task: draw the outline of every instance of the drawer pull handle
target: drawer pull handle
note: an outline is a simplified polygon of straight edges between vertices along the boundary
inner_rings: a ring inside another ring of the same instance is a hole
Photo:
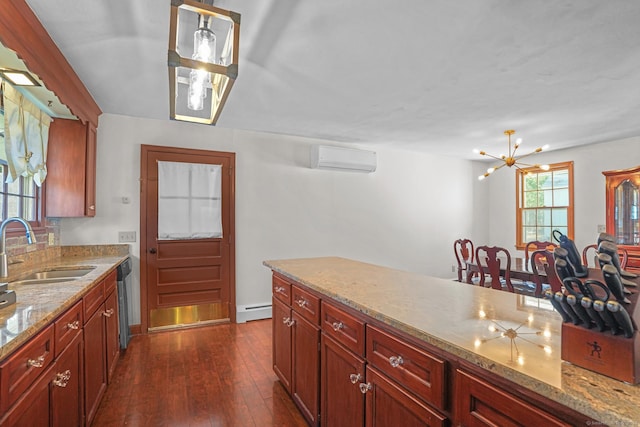
[[[274,289],[275,292],[278,293],[284,293],[285,288],[284,287],[276,286]]]
[[[359,373],[357,374],[351,374],[349,378],[351,383],[354,384],[355,384],[362,379],[361,375]]]
[[[288,317],[284,318],[283,319],[283,325],[284,323],[287,327],[291,327],[295,322],[295,321]]]
[[[362,394],[366,394],[368,391],[372,389],[372,387],[370,383],[360,383],[359,386],[359,388]]]
[[[333,330],[337,332],[338,331],[344,328],[344,324],[341,322],[333,322],[332,325]]]
[[[102,313],[106,317],[111,317],[114,313],[114,309],[111,308]]]
[[[35,359],[28,359],[27,364],[28,366],[38,368],[42,368],[44,365],[45,359],[45,355],[41,355]]]
[[[308,301],[307,301],[302,298],[296,301],[296,302],[298,306],[302,308],[308,305]]]
[[[74,321],[67,324],[67,328],[73,330],[78,330],[80,325],[79,319]]]
[[[390,365],[394,368],[396,368],[404,363],[404,361],[402,357],[400,356],[391,356],[390,358],[389,356],[389,361]]]
[[[53,380],[53,384],[57,386],[62,388],[66,387],[71,377],[71,372],[70,370],[66,370],[65,372],[59,373],[56,374],[56,379]]]

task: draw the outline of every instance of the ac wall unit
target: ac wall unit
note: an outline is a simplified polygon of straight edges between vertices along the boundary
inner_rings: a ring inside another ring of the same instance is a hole
[[[331,146],[317,145],[312,145],[310,155],[310,164],[311,168],[328,169],[348,171],[367,172],[375,172],[377,164],[377,157],[376,152],[372,151],[349,148]]]

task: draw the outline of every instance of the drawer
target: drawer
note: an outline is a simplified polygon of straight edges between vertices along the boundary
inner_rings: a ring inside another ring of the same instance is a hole
[[[331,337],[343,345],[352,352],[360,356],[364,357],[365,343],[365,327],[364,322],[357,318],[334,306],[322,301],[321,306],[321,328],[326,335]]]
[[[566,426],[570,425],[523,400],[512,395],[509,391],[503,390],[472,374],[458,369],[456,373],[456,382],[455,417],[459,425],[521,425],[542,426]],[[482,420],[482,424],[477,421]]]
[[[292,285],[287,281],[279,276],[273,275],[272,282],[272,292],[274,297],[286,304],[290,306],[291,304],[291,291]]]
[[[105,284],[104,279],[94,287],[84,296],[83,300],[83,304],[84,318],[85,322],[89,320],[93,314],[104,301],[105,297]]]
[[[117,274],[116,270],[113,270],[104,280],[105,285],[105,289],[104,293],[105,297],[107,296],[116,289],[117,283]]]
[[[315,325],[319,325],[320,313],[320,299],[306,291],[294,285],[291,292],[292,298],[292,309],[304,317],[304,318]]]
[[[83,326],[83,306],[82,301],[78,301],[73,307],[69,309],[56,320],[54,324],[55,352],[56,357],[60,354],[75,337],[80,333]]]
[[[32,338],[17,351],[0,365],[0,412],[5,412],[53,362],[54,358],[54,325],[50,325]]]
[[[446,362],[433,355],[371,325],[367,325],[366,353],[368,362],[374,366],[418,397],[443,410],[445,396],[445,383],[444,385]]]

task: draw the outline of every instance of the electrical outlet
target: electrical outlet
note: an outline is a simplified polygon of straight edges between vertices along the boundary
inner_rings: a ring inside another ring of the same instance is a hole
[[[601,224],[600,223],[597,227],[597,232],[600,233],[605,233],[606,231],[606,226]]]
[[[55,234],[53,233],[48,233],[48,245],[51,246],[55,245]]]
[[[118,239],[119,243],[123,243],[136,242],[136,232],[134,231],[122,231],[118,233]]]

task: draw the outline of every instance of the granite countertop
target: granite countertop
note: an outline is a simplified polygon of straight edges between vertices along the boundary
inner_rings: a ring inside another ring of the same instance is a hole
[[[74,246],[58,248],[54,251],[42,251],[47,253],[39,254],[36,258],[9,265],[9,277],[0,280],[9,283],[8,289],[16,292],[16,303],[0,310],[0,361],[2,360],[76,302],[95,284],[104,278],[123,261],[128,257],[128,245],[106,245],[102,246]],[[94,267],[88,274],[76,279],[54,283],[12,285],[12,282],[20,280],[33,272],[84,266]]]
[[[336,257],[263,261],[265,266],[334,300],[344,304],[460,358],[493,372],[519,385],[560,403],[600,422],[614,426],[637,426],[640,422],[640,387],[624,383],[561,361],[561,318],[546,300],[494,290]],[[517,331],[517,335],[513,340],[502,335],[507,330]]]

